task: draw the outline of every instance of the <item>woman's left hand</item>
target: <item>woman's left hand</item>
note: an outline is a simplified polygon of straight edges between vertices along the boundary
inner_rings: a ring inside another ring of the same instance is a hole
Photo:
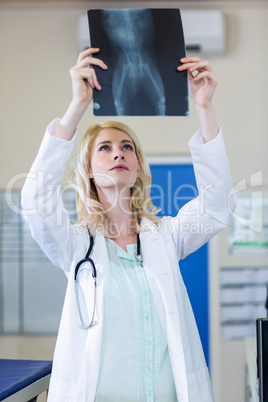
[[[206,108],[211,106],[213,95],[218,82],[214,72],[209,62],[200,60],[200,58],[196,57],[187,57],[180,59],[181,65],[176,69],[179,71],[188,71],[189,92],[195,104],[203,108]]]

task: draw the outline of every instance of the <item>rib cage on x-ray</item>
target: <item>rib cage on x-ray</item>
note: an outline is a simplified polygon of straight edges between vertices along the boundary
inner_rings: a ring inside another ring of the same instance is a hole
[[[161,76],[158,70],[156,57],[154,53],[154,27],[152,15],[150,10],[132,9],[121,9],[117,10],[102,10],[102,24],[112,48],[114,64],[114,72],[112,80],[112,90],[115,110],[117,115],[122,115],[143,114],[143,108],[149,108],[150,115],[165,115],[166,111],[166,103],[164,87]],[[134,102],[135,99],[139,101]]]

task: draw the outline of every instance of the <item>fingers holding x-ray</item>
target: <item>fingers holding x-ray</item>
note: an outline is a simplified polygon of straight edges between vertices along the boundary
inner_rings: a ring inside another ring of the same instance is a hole
[[[215,74],[209,62],[200,60],[198,57],[187,57],[180,60],[182,64],[178,67],[178,71],[188,71],[189,89],[192,98],[195,103],[201,106],[206,105],[211,102],[215,89],[217,85],[217,79]]]
[[[100,59],[91,57],[87,57],[83,59],[76,65],[80,68],[86,67],[90,67],[94,65],[97,66],[98,66],[106,70],[109,67]]]
[[[101,90],[101,87],[98,81],[97,76],[95,70],[92,66],[98,66],[104,70],[106,70],[107,66],[102,60],[97,58],[91,57],[92,54],[99,52],[99,49],[90,48],[79,54],[77,64],[70,69],[70,74],[72,79],[73,95],[73,101],[82,104],[89,104],[92,99],[93,93],[93,89]]]
[[[87,57],[78,63],[77,68],[83,76],[89,83],[92,88],[97,88],[95,89],[101,90],[101,85],[99,84],[97,76],[95,70],[92,66],[98,66],[104,69],[105,70],[108,68],[104,62],[102,60],[90,57]]]

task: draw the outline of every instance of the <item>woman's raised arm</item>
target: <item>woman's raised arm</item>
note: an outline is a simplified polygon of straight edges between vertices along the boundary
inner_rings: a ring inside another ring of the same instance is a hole
[[[199,118],[204,141],[207,142],[211,140],[217,136],[219,130],[212,104],[212,100],[217,84],[217,79],[213,70],[209,62],[207,61],[202,61],[197,57],[185,57],[180,60],[182,64],[176,69],[179,71],[188,71],[188,82],[190,95],[194,102]]]
[[[66,112],[52,134],[57,137],[66,140],[71,140],[76,130],[76,128],[81,118],[92,100],[93,94],[93,89],[101,90],[101,87],[99,83],[93,66],[98,66],[105,70],[108,68],[102,60],[92,57],[92,55],[99,52],[99,48],[90,48],[79,54],[79,56],[76,65],[71,68],[70,72],[72,83],[72,89],[73,95],[72,100]]]
[[[48,257],[53,263],[66,271],[70,269],[73,256],[78,240],[78,234],[70,222],[68,213],[65,209],[61,194],[61,181],[73,147],[73,141],[69,141],[73,138],[78,123],[89,104],[92,100],[93,88],[101,89],[94,70],[93,65],[106,69],[106,65],[99,59],[91,57],[92,54],[97,53],[100,49],[88,49],[80,54],[76,65],[70,69],[73,88],[73,96],[69,108],[62,119],[57,119],[50,123],[48,127],[40,148],[22,189],[21,202],[25,216],[31,228],[32,235]]]

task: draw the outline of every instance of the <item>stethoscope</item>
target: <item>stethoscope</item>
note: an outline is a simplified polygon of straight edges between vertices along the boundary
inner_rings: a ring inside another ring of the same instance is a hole
[[[90,241],[88,249],[84,259],[80,260],[77,264],[74,271],[74,277],[75,287],[76,301],[80,322],[80,326],[84,329],[88,329],[92,327],[98,323],[94,320],[96,308],[96,303],[97,273],[96,268],[94,262],[90,257],[94,244],[94,238],[88,227],[88,232]],[[89,324],[86,324],[83,319],[81,309],[79,295],[78,287],[79,283],[79,273],[84,269],[88,269],[87,265],[82,264],[89,263],[93,281],[94,283],[94,294],[93,309],[92,318]],[[141,267],[143,266],[143,259],[141,255],[141,250],[140,237],[138,232],[137,235],[137,249],[136,258],[138,262]]]

